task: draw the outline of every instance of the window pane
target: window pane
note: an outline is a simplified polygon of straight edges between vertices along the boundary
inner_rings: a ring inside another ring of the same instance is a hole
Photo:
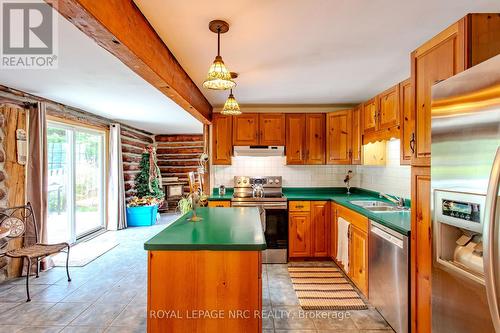
[[[75,131],[75,218],[76,236],[78,236],[102,226],[103,222],[102,200],[103,196],[103,181],[102,177],[103,169],[102,153],[103,145],[103,135],[92,133]]]
[[[71,176],[71,166],[70,133],[67,129],[62,129],[49,126],[47,130],[48,176],[48,241],[51,243],[68,241],[71,239],[70,218],[70,208],[71,192],[70,182]]]

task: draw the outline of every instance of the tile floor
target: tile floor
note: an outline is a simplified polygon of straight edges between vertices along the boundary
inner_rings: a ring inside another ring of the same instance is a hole
[[[16,279],[0,284],[0,333],[28,332],[33,333],[49,333],[56,332],[73,333],[104,332],[137,333],[146,331],[146,254],[143,250],[143,243],[170,223],[174,216],[163,216],[161,225],[143,228],[132,228],[116,232],[109,232],[99,237],[114,237],[120,242],[118,246],[84,267],[70,267],[72,282],[67,283],[64,268],[58,267],[42,273],[40,278],[31,280],[32,301],[26,304],[24,279]],[[285,265],[266,265],[263,269],[263,302],[264,308],[263,333],[297,332],[305,333],[314,332],[386,333],[393,332],[376,310],[338,312],[332,311],[301,311]]]

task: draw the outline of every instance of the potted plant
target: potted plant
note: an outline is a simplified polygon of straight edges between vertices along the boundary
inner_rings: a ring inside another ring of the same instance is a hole
[[[153,225],[156,221],[159,207],[163,204],[164,198],[164,193],[161,187],[161,176],[160,171],[157,165],[155,148],[152,146],[147,146],[143,152],[140,164],[140,171],[135,180],[135,188],[137,192],[137,196],[130,200],[127,206],[127,225],[132,227],[137,226],[148,226]]]

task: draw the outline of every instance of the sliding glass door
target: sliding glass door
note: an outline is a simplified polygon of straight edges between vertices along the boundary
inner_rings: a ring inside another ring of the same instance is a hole
[[[49,121],[47,132],[48,164],[48,237],[50,242],[59,242],[63,241],[73,243],[79,239],[104,228],[105,174],[104,162],[105,136],[104,132]]]

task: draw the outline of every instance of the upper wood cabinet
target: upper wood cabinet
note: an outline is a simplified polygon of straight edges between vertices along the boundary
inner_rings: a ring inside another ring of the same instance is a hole
[[[286,152],[287,164],[292,165],[315,164],[325,164],[325,114],[286,114]]]
[[[351,146],[352,153],[351,164],[358,165],[362,164],[362,106],[360,105],[353,109],[352,114],[352,142]]]
[[[259,144],[269,146],[281,146],[285,145],[285,114],[259,114]]]
[[[399,85],[396,85],[385,91],[379,95],[378,100],[379,105],[377,118],[378,122],[378,129],[387,129],[391,127],[399,125]]]
[[[412,165],[421,166],[430,166],[431,144],[431,89],[433,85],[500,53],[500,14],[469,14],[415,50],[411,56],[411,76],[414,102],[415,136],[415,151],[412,158]]]
[[[232,117],[219,114],[214,112],[212,122],[212,164],[217,165],[231,165],[232,147]]]
[[[311,214],[312,236],[312,257],[327,257],[329,254],[329,246],[330,238],[329,240],[330,224],[330,202],[326,201],[311,201]]]
[[[258,145],[285,145],[285,119],[284,114],[271,114],[245,113],[241,115],[233,117],[233,145],[237,146]]]
[[[286,114],[286,158],[287,164],[292,165],[296,165],[305,164],[305,118],[305,114]]]
[[[327,114],[326,119],[327,134],[326,143],[326,160],[327,164],[351,164],[352,152],[352,110],[343,110],[330,113]]]
[[[400,129],[400,164],[405,165],[410,164],[414,148],[415,136],[413,127],[414,121],[413,116],[412,89],[411,80],[408,79],[400,83],[399,87],[400,93],[399,92],[400,108],[400,120],[401,124]]]
[[[325,114],[306,114],[306,122],[305,145],[306,151],[305,164],[325,164],[326,134],[325,118]]]
[[[233,145],[238,146],[259,145],[259,114],[244,113],[240,115],[233,117]]]
[[[363,104],[363,133],[365,133],[374,132],[378,130],[378,123],[377,119],[378,111],[378,104],[377,97],[374,98],[368,101]]]

